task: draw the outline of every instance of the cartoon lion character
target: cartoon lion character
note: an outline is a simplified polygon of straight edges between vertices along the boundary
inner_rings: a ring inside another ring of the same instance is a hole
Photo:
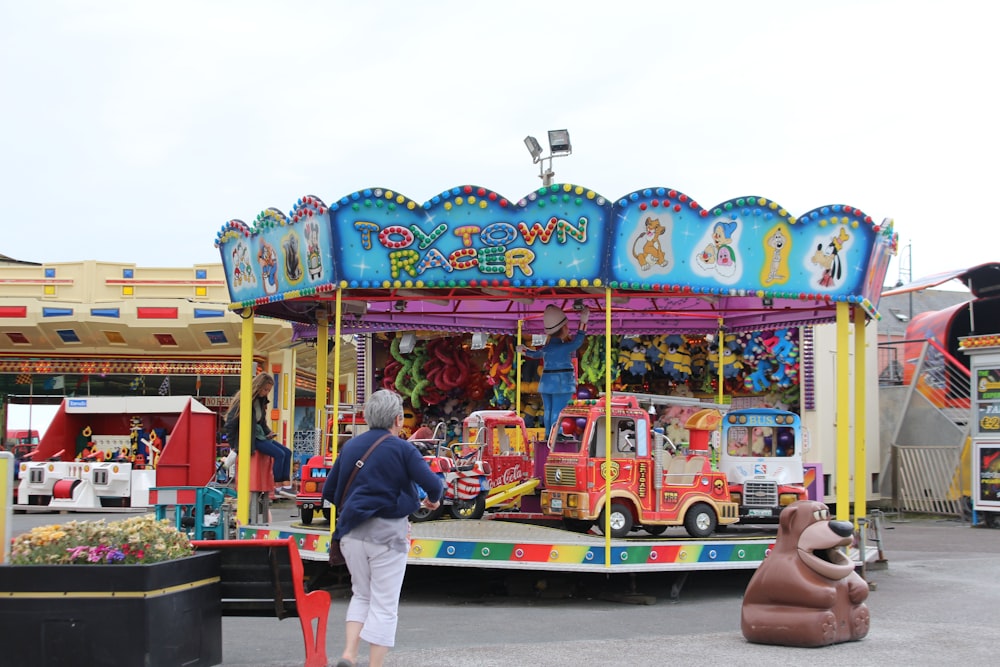
[[[744,595],[741,616],[741,632],[749,642],[804,647],[815,647],[862,639],[869,632],[870,616],[866,602],[869,586],[855,571],[854,564],[841,549],[852,543],[853,527],[850,522],[831,520],[827,506],[817,501],[798,501],[782,510],[775,545],[751,579]]]
[[[636,240],[633,246],[633,255],[644,271],[649,270],[653,264],[660,266],[667,266],[668,262],[666,255],[661,245],[660,236],[666,233],[666,229],[660,222],[659,218],[647,217],[645,221],[645,230]],[[638,252],[636,248],[641,241],[643,247]]]

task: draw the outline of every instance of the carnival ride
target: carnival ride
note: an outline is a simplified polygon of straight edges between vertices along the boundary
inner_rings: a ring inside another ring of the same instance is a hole
[[[25,510],[28,506],[79,510],[118,507],[149,507],[156,504],[149,491],[158,485],[206,485],[213,479],[216,465],[216,414],[193,398],[182,396],[137,396],[133,397],[85,397],[64,399],[31,460],[21,462],[17,507]]]
[[[271,207],[260,214],[252,226],[233,219],[216,235],[230,289],[231,308],[244,315],[242,387],[250,384],[254,317],[263,315],[317,327],[317,376],[326,378],[331,350],[336,374],[342,334],[444,332],[505,337],[497,363],[509,363],[505,381],[516,387],[523,369],[508,352],[526,336],[542,335],[542,311],[553,304],[568,313],[586,306],[593,313],[587,333],[597,338],[694,334],[722,342],[732,334],[836,322],[838,382],[848,385],[850,325],[853,320],[856,350],[867,318],[876,317],[879,291],[897,240],[891,219],[878,224],[854,206],[824,205],[796,218],[775,202],[761,197],[738,197],[706,209],[681,191],[647,187],[611,201],[580,185],[560,184],[542,187],[516,203],[486,188],[468,185],[452,188],[422,204],[384,187],[357,191],[328,206],[316,196],[302,197],[288,215]],[[473,564],[507,553],[506,566],[623,566],[656,569],[690,564],[691,553],[705,549],[712,567],[756,564],[745,548],[726,540],[646,546],[614,546],[615,541],[557,531],[558,537],[508,536],[500,543],[445,535],[497,522],[427,522],[416,527],[411,557],[416,561]],[[846,419],[837,429],[839,512],[848,513],[850,438]],[[593,353],[592,377],[603,380],[603,395],[612,395],[611,347],[607,342]],[[321,556],[330,535],[315,531],[301,531],[304,557]],[[246,502],[241,492],[238,511],[246,538],[274,528],[246,526]],[[394,381],[395,387],[417,402],[431,381],[423,385]],[[856,382],[853,412],[863,419],[864,387]],[[724,394],[727,365],[720,360],[713,389]],[[844,415],[852,411],[849,393],[842,391],[836,400]],[[864,354],[855,354],[854,376],[864,375]],[[317,390],[317,414],[325,407],[325,386]],[[661,250],[654,263],[649,252],[632,252],[653,245]],[[405,358],[404,335],[399,335],[397,353]],[[298,248],[309,248],[308,272]],[[333,387],[332,405],[339,405],[339,387]],[[520,395],[511,391],[515,410],[519,411]],[[437,387],[455,378],[441,374]],[[857,515],[866,513],[862,493]],[[239,442],[240,452],[249,450],[249,442]],[[324,342],[332,335],[332,351]]]

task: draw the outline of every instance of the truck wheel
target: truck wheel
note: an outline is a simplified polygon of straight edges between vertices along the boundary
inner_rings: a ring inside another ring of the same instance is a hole
[[[578,533],[588,533],[593,525],[593,521],[568,518],[564,518],[563,523],[566,529]]]
[[[307,526],[312,524],[314,514],[314,510],[312,508],[308,508],[302,507],[300,510],[301,520],[303,524]]]
[[[711,506],[705,503],[697,503],[688,510],[685,516],[684,526],[690,537],[703,538],[707,537],[713,533],[717,525],[716,515]]]
[[[415,523],[436,520],[442,516],[444,509],[444,505],[439,505],[437,509],[431,510],[422,506],[417,510],[410,514],[410,520]]]
[[[631,513],[626,505],[620,503],[612,502],[610,507],[611,513],[610,515],[611,537],[616,538],[626,537],[633,527],[633,521]],[[605,513],[606,510],[602,510],[598,523],[599,529],[603,532],[606,524]]]
[[[480,519],[483,515],[485,511],[485,493],[481,493],[472,500],[454,500],[449,507],[449,511],[452,517],[456,519]]]
[[[663,525],[653,525],[645,526],[641,527],[649,534],[653,536],[658,536],[665,532],[667,526]]]

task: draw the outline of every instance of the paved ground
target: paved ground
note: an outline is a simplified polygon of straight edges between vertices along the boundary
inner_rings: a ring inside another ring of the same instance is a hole
[[[968,664],[991,664],[996,661],[995,637],[1000,597],[1000,530],[970,527],[966,522],[930,519],[886,522],[883,540],[886,568],[868,570],[867,577],[874,587],[868,600],[872,616],[872,632],[862,641],[815,649],[755,645],[744,641],[739,628],[741,597],[752,572],[702,572],[689,575],[676,601],[670,600],[676,574],[636,576],[569,575],[411,566],[404,589],[397,643],[386,664],[393,666],[490,667],[628,664],[639,666],[676,663],[692,665],[742,664],[751,665],[800,664],[810,661],[858,666]],[[232,667],[302,665],[305,658],[298,619],[224,618],[224,664]],[[332,605],[326,650],[333,665],[341,649],[346,598],[340,596]],[[368,664],[364,653],[358,667]]]

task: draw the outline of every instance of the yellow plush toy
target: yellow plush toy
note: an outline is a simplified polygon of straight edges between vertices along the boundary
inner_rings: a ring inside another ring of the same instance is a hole
[[[536,397],[531,397],[522,407],[522,415],[526,428],[531,428],[542,423],[543,408],[541,400]]]

